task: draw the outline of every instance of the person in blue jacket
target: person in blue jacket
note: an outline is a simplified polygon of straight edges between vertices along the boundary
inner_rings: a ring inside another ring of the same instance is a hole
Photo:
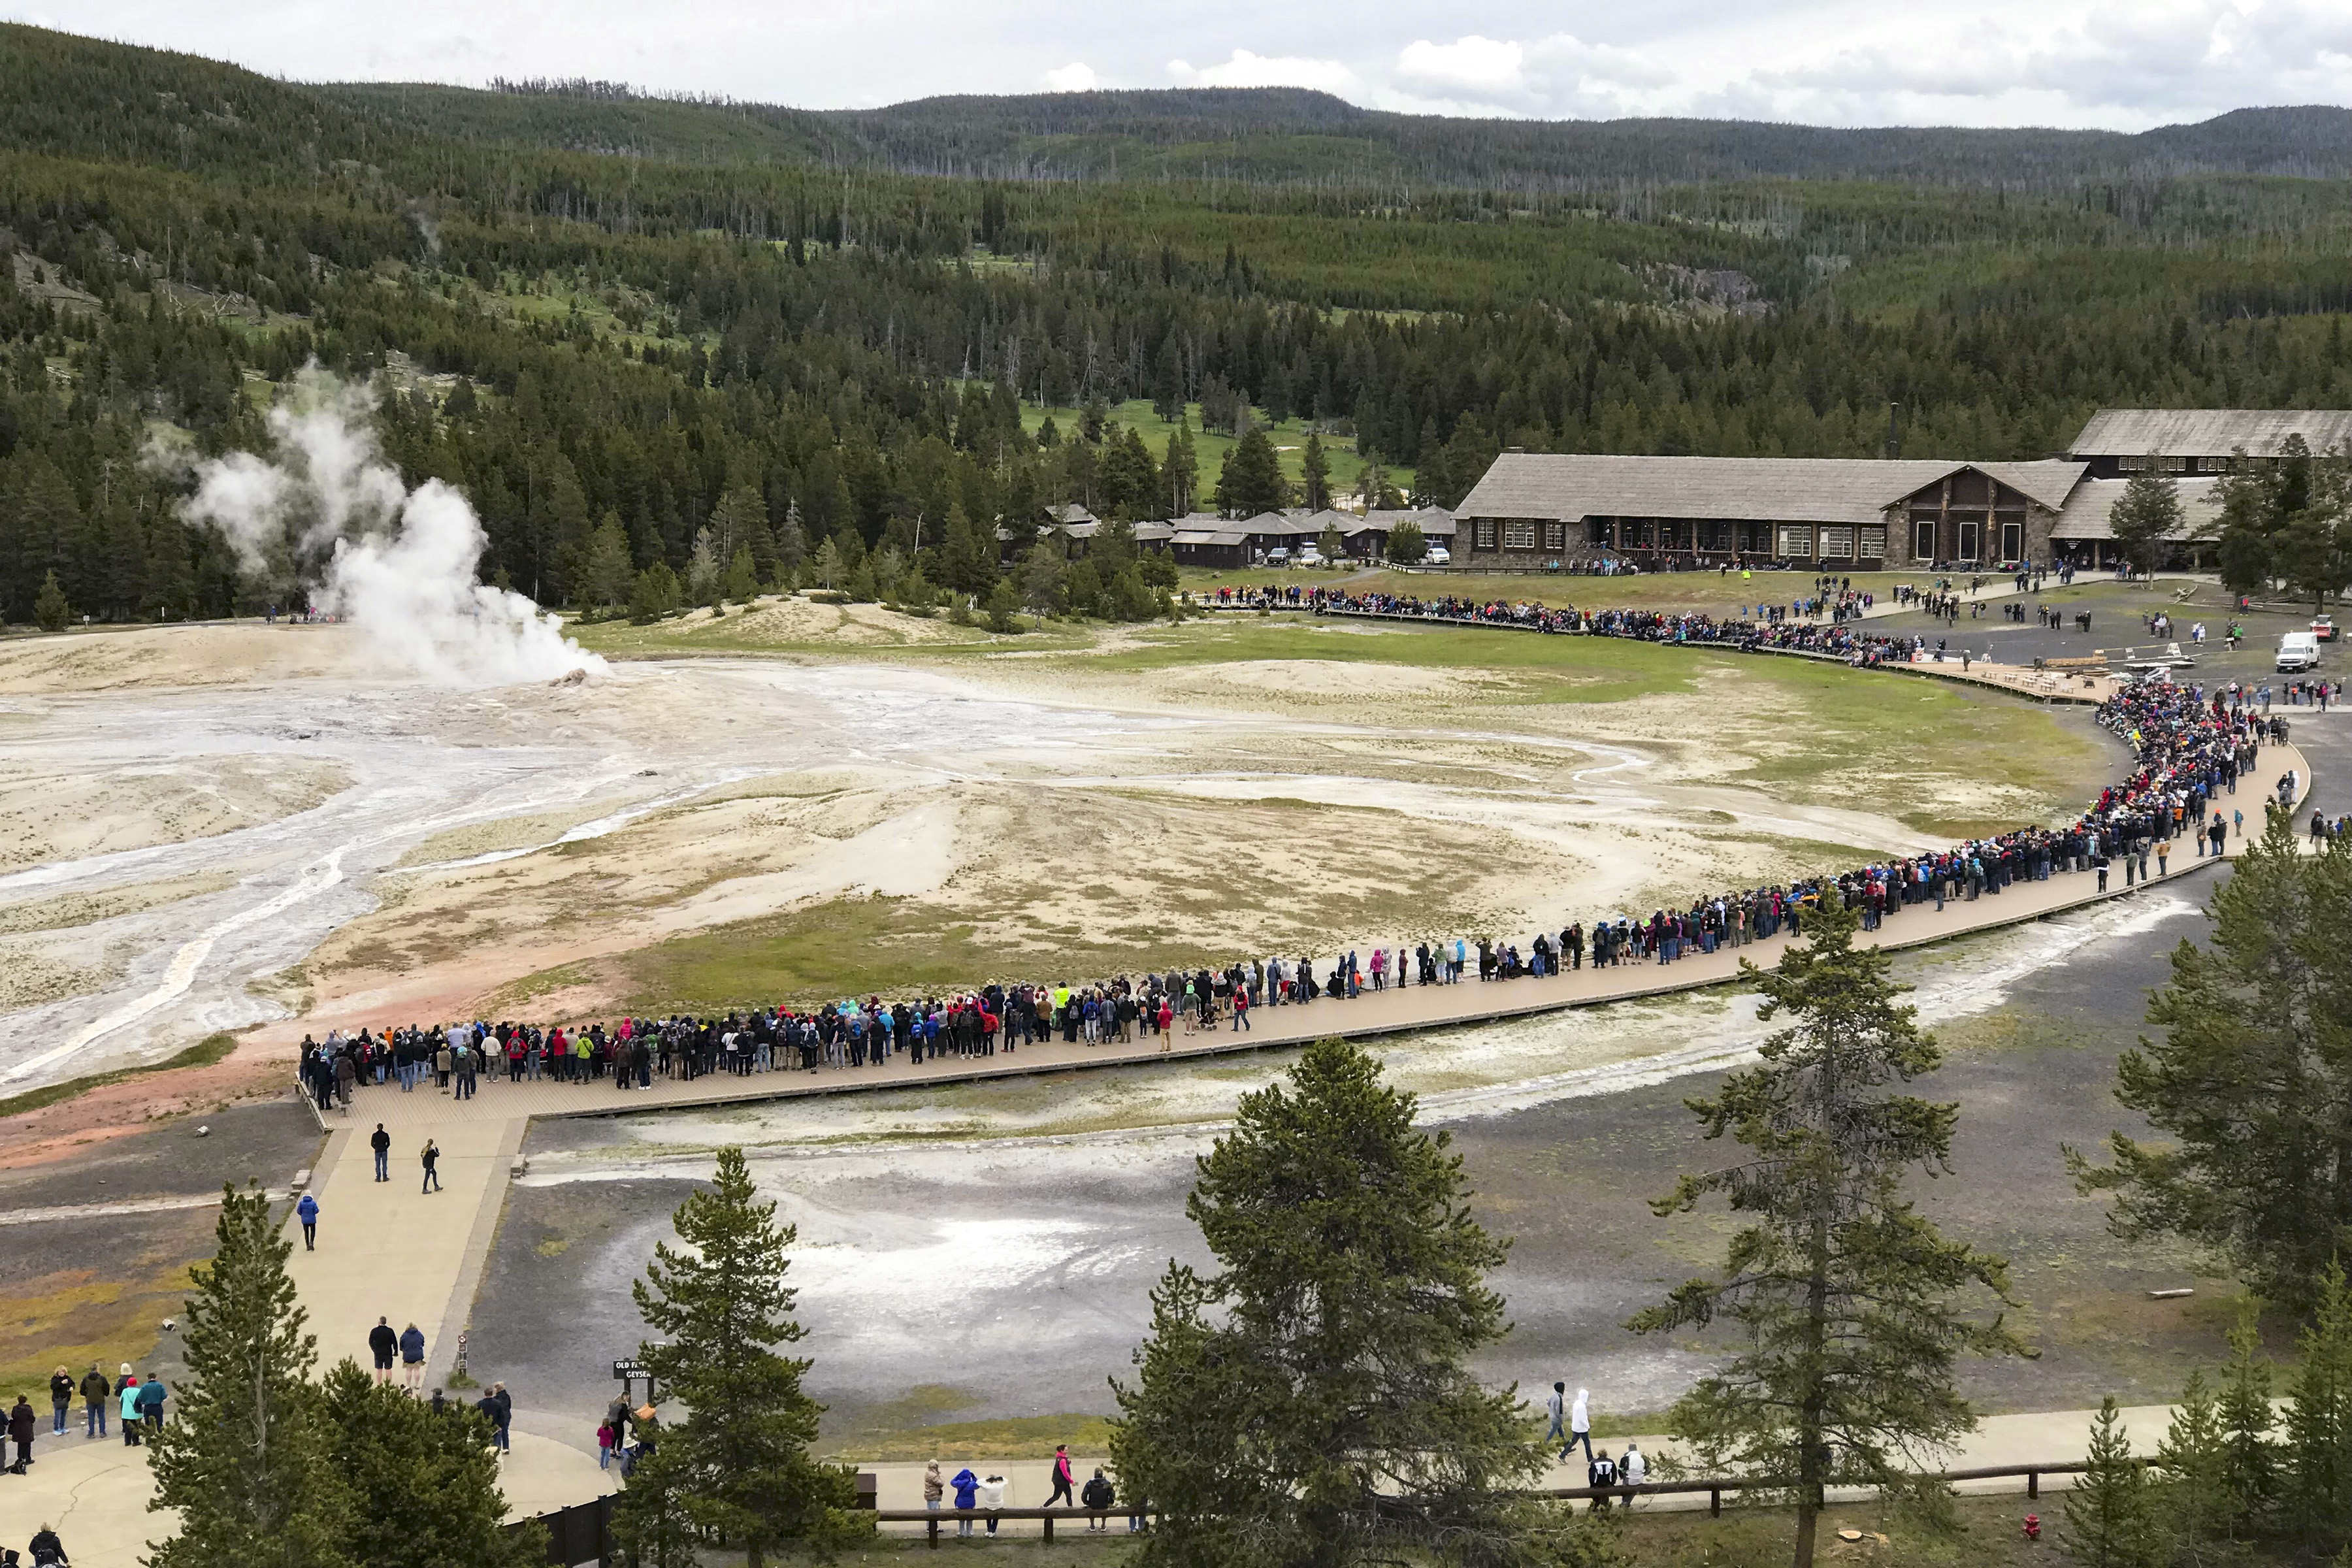
[[[296,1210],[304,1235],[306,1250],[315,1250],[316,1226],[320,1208],[314,1195],[306,1191],[299,1201]]]
[[[979,1478],[967,1467],[961,1469],[950,1483],[954,1492],[956,1508],[967,1513],[976,1506]],[[959,1536],[970,1537],[971,1533],[971,1520],[967,1516],[959,1521]]]

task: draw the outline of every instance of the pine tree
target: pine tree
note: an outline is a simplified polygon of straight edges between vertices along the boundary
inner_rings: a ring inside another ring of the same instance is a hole
[[[2312,1318],[2300,1337],[2302,1363],[2294,1373],[2285,1415],[2281,1495],[2284,1522],[2305,1552],[2317,1560],[2334,1556],[2352,1534],[2352,1295],[2340,1265],[2331,1263],[2319,1280]]]
[[[436,1415],[428,1405],[394,1387],[379,1384],[348,1357],[330,1371],[320,1388],[331,1425],[330,1460],[333,1472],[348,1480],[352,1493],[341,1521],[341,1543],[344,1556],[365,1568],[534,1568],[542,1559],[541,1542],[526,1533],[510,1538],[503,1525],[507,1509],[488,1421],[462,1405]]]
[[[1277,455],[1265,429],[1255,427],[1241,437],[1228,452],[1218,483],[1217,503],[1220,511],[1230,518],[1245,518],[1280,510],[1290,502],[1290,487],[1280,472]]]
[[[1329,462],[1318,432],[1310,428],[1307,434],[1302,454],[1302,489],[1304,504],[1311,510],[1321,510],[1329,504],[1330,497],[1328,482]]]
[[[125,500],[117,496],[99,509],[96,523],[100,542],[100,583],[93,602],[109,620],[139,616],[144,600],[147,557],[146,542],[136,514]]]
[[[784,1546],[835,1547],[871,1529],[856,1521],[854,1473],[809,1457],[822,1409],[801,1387],[811,1362],[777,1353],[805,1332],[791,1314],[796,1292],[783,1282],[795,1228],[775,1225],[773,1202],[760,1202],[740,1147],[720,1149],[714,1180],[688,1197],[673,1220],[680,1248],[663,1241],[632,1293],[647,1328],[665,1338],[642,1343],[638,1359],[688,1411],[684,1420],[666,1427],[654,1453],[639,1463],[654,1494],[667,1493],[689,1521],[745,1550],[751,1568],[760,1568],[766,1552]],[[635,1477],[615,1524],[625,1542],[647,1533],[633,1505]]]
[[[767,507],[759,490],[751,485],[740,485],[726,491],[713,511],[711,525],[717,537],[715,546],[721,558],[731,563],[736,551],[752,548],[754,537],[767,532]]]
[[[1169,490],[1168,500],[1171,518],[1183,516],[1194,509],[1198,484],[1198,463],[1192,432],[1187,414],[1181,416],[1178,426],[1169,437],[1166,456],[1161,467],[1162,478]]]
[[[34,604],[34,620],[42,631],[54,633],[63,631],[70,621],[71,610],[68,601],[59,585],[56,573],[51,571],[45,574]]]
[[[1012,634],[1020,630],[1016,617],[1021,605],[1019,595],[1010,578],[1000,578],[991,590],[986,603],[989,628],[992,632],[1001,635]]]
[[[698,531],[685,575],[686,596],[688,603],[700,607],[717,603],[722,588],[724,564],[719,554],[712,529],[707,525]]]
[[[828,590],[836,589],[846,576],[841,551],[835,540],[828,538],[819,546],[812,563],[814,573],[818,583]]]
[[[1043,617],[1060,612],[1064,603],[1065,560],[1054,541],[1041,538],[1024,562],[1021,572],[1021,589],[1024,602],[1042,624]]]
[[[1480,1561],[1500,1556],[1520,1522],[1508,1493],[1538,1472],[1543,1460],[1519,1429],[1516,1394],[1480,1387],[1468,1364],[1505,1333],[1502,1299],[1486,1283],[1507,1250],[1471,1217],[1462,1163],[1444,1135],[1414,1128],[1415,1098],[1382,1083],[1379,1064],[1354,1046],[1330,1038],[1310,1046],[1282,1084],[1244,1097],[1233,1131],[1202,1159],[1187,1207],[1219,1269],[1207,1277],[1174,1261],[1153,1293],[1152,1334],[1136,1354],[1137,1382],[1113,1384],[1119,1411],[1110,1447],[1124,1486],[1160,1509],[1160,1528],[1146,1541],[1141,1560],[1151,1568]]]
[[[2167,1435],[2158,1450],[2157,1462],[2161,1472],[2159,1521],[2170,1560],[2180,1568],[2204,1568],[2233,1555],[2237,1505],[2231,1485],[2230,1435],[2219,1403],[2200,1372],[2192,1371],[2172,1414]]]
[[[2211,894],[2212,936],[2203,949],[2184,939],[2172,954],[2170,982],[2152,994],[2147,1019],[2164,1032],[2120,1058],[2116,1098],[2169,1139],[2160,1145],[2111,1133],[2112,1165],[2095,1167],[2071,1150],[2067,1161],[2084,1188],[2115,1194],[2109,1228],[2126,1239],[2169,1232],[2223,1253],[2263,1297],[2305,1313],[2332,1259],[2352,1247],[2352,845],[2333,839],[2326,854],[2305,855],[2285,813],[2272,813],[2264,836],[2249,845]]]
[[[149,1561],[152,1568],[211,1568],[228,1562],[265,1568],[341,1568],[350,1561],[341,1546],[349,1500],[341,1476],[327,1463],[331,1430],[317,1394],[305,1381],[315,1358],[315,1342],[285,1268],[291,1246],[271,1219],[269,1200],[256,1188],[244,1193],[226,1187],[216,1226],[216,1256],[190,1271],[197,1292],[184,1301],[183,1334],[190,1376],[181,1394],[179,1415],[153,1441],[154,1508],[178,1510],[178,1528]]]
[[[1388,561],[1402,564],[1412,564],[1423,561],[1427,553],[1427,542],[1419,521],[1408,518],[1398,522],[1389,532],[1385,552]]]
[[[1934,1071],[1941,1056],[1893,982],[1886,951],[1853,947],[1857,917],[1832,897],[1806,916],[1806,943],[1790,948],[1769,973],[1743,961],[1740,973],[1765,996],[1759,1017],[1794,1020],[1762,1046],[1760,1066],[1731,1075],[1714,1097],[1687,1100],[1711,1139],[1729,1133],[1750,1152],[1746,1162],[1684,1180],[1653,1208],[1662,1216],[1689,1210],[1717,1193],[1753,1221],[1732,1237],[1720,1276],[1689,1280],[1628,1324],[1643,1334],[1727,1321],[1739,1336],[1727,1363],[1698,1382],[1674,1407],[1673,1428],[1709,1468],[1766,1478],[1795,1493],[1797,1568],[1811,1563],[1824,1489],[1834,1480],[1905,1490],[1930,1453],[1972,1427],[1974,1415],[1954,1384],[1956,1355],[2026,1353],[1997,1316],[1988,1322],[1963,1316],[1954,1297],[1973,1286],[2000,1304],[2010,1301],[2005,1263],[1944,1237],[1905,1197],[1907,1172],[1946,1166],[1958,1108],[1885,1090]]]
[[[152,611],[161,619],[185,618],[194,613],[195,580],[185,528],[175,517],[162,511],[150,524],[141,609]]]
[[[749,543],[738,546],[729,565],[724,581],[725,597],[739,604],[748,604],[757,593],[759,584],[758,577]]]
[[[631,566],[628,542],[617,511],[608,510],[588,539],[583,559],[576,600],[584,606],[602,608],[618,606],[629,599],[635,578]]]
[[[784,521],[776,531],[775,542],[776,562],[776,580],[781,586],[789,587],[793,577],[797,574],[806,555],[806,537],[802,526],[797,503],[788,507]]]
[[[2159,564],[2166,549],[2166,541],[2183,525],[2184,514],[2174,480],[2159,472],[2149,471],[2133,476],[2110,511],[2109,523],[2117,546],[2136,573],[2146,574]]]
[[[2266,1517],[2276,1494],[2276,1468],[2270,1437],[2275,1422],[2270,1363],[2263,1356],[2257,1303],[2250,1298],[2242,1303],[2239,1318],[2227,1338],[2232,1356],[2224,1370],[2219,1413],[2225,1436],[2223,1485],[2231,1504],[2231,1532],[2237,1537],[2249,1536]]]
[[[2113,1395],[2105,1396],[2091,1429],[2086,1469],[2065,1497],[2061,1545],[2067,1554],[2086,1568],[2157,1568],[2162,1557],[2154,1505],[2144,1471],[2135,1459]]]
[[[631,596],[630,612],[633,618],[641,623],[651,623],[677,609],[680,602],[680,590],[676,576],[666,563],[658,562],[637,574]]]

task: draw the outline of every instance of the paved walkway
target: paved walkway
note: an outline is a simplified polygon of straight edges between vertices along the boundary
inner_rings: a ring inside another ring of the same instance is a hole
[[[1667,964],[1633,963],[1537,979],[1395,988],[1350,999],[1253,1009],[1250,1029],[1175,1036],[1166,1053],[1144,1039],[1125,1047],[1038,1043],[992,1057],[935,1058],[917,1065],[901,1053],[884,1066],[744,1075],[717,1074],[688,1081],[656,1079],[649,1089],[618,1091],[610,1079],[583,1083],[483,1078],[474,1099],[460,1100],[427,1086],[405,1094],[390,1085],[359,1089],[349,1110],[326,1113],[329,1129],[371,1130],[379,1119],[396,1132],[396,1153],[415,1183],[415,1151],[431,1131],[543,1117],[616,1114],[654,1109],[887,1089],[1207,1057],[1299,1045],[1331,1035],[1355,1038],[1501,1019],[1696,989],[1734,980],[1741,957],[1769,968],[1792,939],[1783,936]],[[1861,938],[1864,944],[1898,948],[1948,940],[2129,895],[2117,866],[2103,896],[2091,872],[2062,874],[1973,900],[1908,907]],[[2267,745],[2238,800],[2258,809],[2264,781],[2294,768],[2308,788],[2309,766],[2299,750]],[[2168,878],[2151,878],[2150,886],[2181,879],[2210,863],[2192,855],[2174,855]],[[1401,937],[1373,937],[1357,946],[1366,955],[1375,946],[1412,945]]]
[[[67,1438],[48,1436],[45,1405],[31,1467],[24,1477],[0,1476],[0,1544],[20,1550],[44,1522],[57,1529],[73,1563],[85,1568],[129,1568],[175,1529],[177,1514],[148,1510],[153,1489],[146,1447],[126,1447],[118,1436],[85,1439],[79,1406]],[[512,1436],[512,1451],[501,1464],[501,1482],[510,1520],[547,1513],[611,1489],[593,1456],[550,1438],[519,1432]]]

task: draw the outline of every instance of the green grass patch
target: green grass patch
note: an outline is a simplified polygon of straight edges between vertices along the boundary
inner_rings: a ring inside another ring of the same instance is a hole
[[[716,1010],[782,1003],[803,1003],[878,993],[898,995],[924,988],[966,988],[981,978],[1019,975],[1051,984],[1133,966],[1139,961],[1135,949],[1123,943],[1057,937],[1052,952],[1005,948],[978,938],[971,925],[946,922],[937,904],[877,895],[839,900],[677,938],[614,959],[625,975],[623,1005],[647,1012]],[[1157,963],[1198,961],[1202,955],[1174,951],[1152,956]]]
[[[233,1036],[223,1031],[210,1036],[160,1062],[69,1079],[0,1100],[0,1120],[55,1105],[105,1086],[154,1074],[213,1065],[226,1058],[237,1045]]]

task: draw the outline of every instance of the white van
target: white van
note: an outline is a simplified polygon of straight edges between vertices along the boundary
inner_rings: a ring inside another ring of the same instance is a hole
[[[2275,658],[2275,668],[2278,672],[2290,673],[2305,671],[2317,666],[2320,660],[2320,646],[2315,634],[2305,631],[2285,633],[2281,637]]]

